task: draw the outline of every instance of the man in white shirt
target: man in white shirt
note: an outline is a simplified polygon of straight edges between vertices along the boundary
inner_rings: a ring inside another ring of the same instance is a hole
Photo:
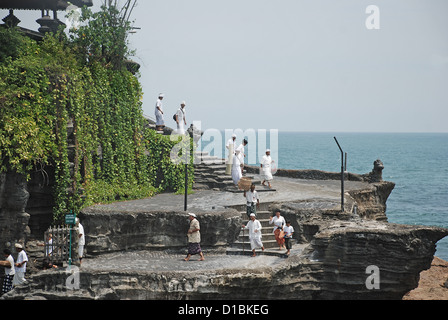
[[[292,237],[294,232],[294,228],[291,226],[291,222],[288,220],[287,222],[286,220],[286,225],[283,229],[285,236],[285,245],[287,250],[286,255],[289,255],[292,248]]]
[[[17,243],[15,245],[16,250],[18,254],[17,260],[15,264],[15,273],[13,283],[14,286],[21,284],[26,282],[25,276],[26,270],[26,266],[28,259],[26,253],[23,249],[22,245]]]
[[[193,213],[189,213],[188,218],[190,222],[190,225],[189,229],[187,233],[188,241],[188,251],[187,256],[184,260],[188,262],[192,255],[199,254],[200,256],[201,257],[197,260],[199,261],[203,261],[205,260],[200,244],[201,239],[200,232],[200,224],[198,220],[196,218],[198,217]]]
[[[164,124],[163,112],[162,105],[162,101],[164,97],[164,94],[160,93],[157,100],[155,108],[156,124],[156,130],[159,131],[163,130]]]
[[[235,153],[235,146],[236,148],[235,142],[236,138],[236,134],[232,134],[232,137],[227,141],[226,145],[226,149],[228,149],[228,159],[226,167],[226,174],[231,174],[231,172],[233,161],[233,157]]]
[[[256,257],[255,250],[255,249],[260,248],[264,251],[264,247],[262,241],[261,242],[262,234],[261,232],[262,228],[261,223],[255,218],[255,214],[251,213],[253,214],[250,214],[250,220],[245,227],[245,225],[242,226],[242,227],[249,230],[249,238],[251,246],[251,249],[253,253],[252,257]]]
[[[187,124],[187,120],[185,116],[185,101],[182,101],[179,108],[176,113],[176,114],[177,134],[181,134],[184,135],[185,133],[184,123],[186,126]]]
[[[83,254],[85,243],[85,238],[84,229],[78,218],[76,218],[76,225],[78,228],[78,238],[79,236],[78,245],[78,252],[80,267],[82,263]]]
[[[272,159],[270,155],[270,151],[268,148],[265,155],[262,158],[260,166],[261,166],[261,174],[263,178],[263,180],[262,185],[265,186],[265,182],[267,181],[269,189],[270,187],[271,189],[271,184],[270,182],[273,178],[271,171],[271,165],[274,161]]]
[[[259,208],[260,200],[259,202],[259,197],[254,184],[251,184],[250,190],[246,192],[245,190],[244,192],[244,196],[246,199],[246,211],[248,218],[252,214],[256,215],[256,208]]]
[[[0,295],[0,296],[12,290],[13,284],[14,274],[15,276],[14,260],[9,249],[5,249],[3,252],[4,256],[6,260],[2,261],[0,261],[0,266],[3,266],[5,269],[5,274]]]

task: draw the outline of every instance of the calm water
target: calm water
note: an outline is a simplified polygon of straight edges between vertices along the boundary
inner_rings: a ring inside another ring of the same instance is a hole
[[[268,131],[266,141],[267,147],[273,150],[272,155],[280,168],[293,169],[315,169],[336,172],[340,172],[341,160],[341,153],[333,137],[336,136],[344,152],[347,152],[347,171],[355,173],[367,173],[372,170],[374,160],[379,159],[384,163],[383,179],[397,183],[395,187],[387,201],[387,215],[390,223],[439,226],[448,228],[448,133],[318,133],[278,132],[278,148],[274,144],[270,145],[270,137]],[[436,256],[448,261],[448,236],[438,242]],[[251,162],[264,154],[264,147],[255,148],[252,143],[252,149],[245,152],[249,154],[246,163],[252,152]],[[278,149],[278,155],[273,151]]]

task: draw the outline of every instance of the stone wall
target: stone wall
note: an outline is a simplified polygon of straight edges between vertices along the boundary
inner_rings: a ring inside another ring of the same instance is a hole
[[[187,242],[186,236],[189,226],[188,215],[184,212],[136,212],[130,213],[110,212],[102,210],[100,206],[94,206],[85,209],[78,215],[85,229],[86,237],[86,249],[89,254],[94,255],[109,252],[133,249],[185,249]],[[224,248],[236,239],[239,233],[242,222],[240,216],[235,210],[230,209],[226,211],[218,211],[211,213],[197,214],[201,227],[201,246],[217,248]]]
[[[401,299],[403,295],[417,286],[420,272],[429,268],[436,248],[436,242],[448,234],[448,230],[436,227],[414,226],[401,225],[369,221],[351,221],[331,224],[316,234],[305,253],[309,257],[302,268],[308,268],[313,275],[312,280],[317,290],[313,295],[313,299]],[[378,279],[379,289],[367,289],[366,280],[370,273],[366,271],[368,266],[378,267]]]
[[[25,210],[29,197],[29,193],[27,190],[27,182],[25,176],[12,172],[0,173],[0,244],[1,248],[8,248],[12,250],[16,242],[23,244],[25,243],[30,234],[28,223],[30,216]]]
[[[404,294],[417,286],[420,271],[429,268],[437,240],[448,234],[446,229],[431,227],[394,225],[375,221],[339,221],[328,224],[325,229],[318,232],[301,255],[293,255],[271,266],[253,267],[238,265],[215,269],[192,268],[187,271],[153,269],[139,272],[131,272],[124,270],[83,270],[79,274],[79,290],[72,291],[67,290],[66,283],[68,276],[67,272],[52,270],[33,275],[29,281],[32,285],[18,287],[4,298],[9,299],[32,299],[36,298],[53,299],[179,299],[191,300],[224,299],[230,300],[317,299],[401,299]],[[370,274],[365,271],[371,265],[379,267],[379,289],[369,289],[366,285],[366,280]]]

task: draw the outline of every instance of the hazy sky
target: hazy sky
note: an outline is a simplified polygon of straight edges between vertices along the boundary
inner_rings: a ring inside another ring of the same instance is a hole
[[[140,0],[132,16],[140,30],[131,36],[131,47],[137,50],[135,60],[141,64],[141,81],[144,92],[144,113],[153,116],[156,99],[159,92],[165,93],[164,105],[166,125],[175,126],[172,116],[182,100],[186,100],[188,126],[193,120],[202,122],[202,128],[233,129],[274,129],[291,131],[400,132],[448,132],[448,2],[444,0],[276,0],[150,0]],[[15,11],[23,26],[37,29],[40,12]],[[370,5],[376,5],[379,10],[379,29],[367,30],[366,21],[370,15],[365,9]],[[2,17],[7,15],[7,11],[1,10]],[[93,0],[97,7],[102,1]]]

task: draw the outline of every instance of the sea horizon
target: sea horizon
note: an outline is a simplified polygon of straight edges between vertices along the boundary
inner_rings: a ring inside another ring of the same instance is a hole
[[[301,170],[312,169],[330,172],[341,172],[341,153],[334,139],[337,138],[344,152],[347,152],[347,172],[362,174],[370,172],[373,168],[373,162],[378,158],[384,163],[383,180],[394,182],[396,186],[386,202],[387,208],[386,213],[389,222],[402,224],[436,226],[448,228],[448,167],[446,163],[448,156],[448,132],[320,132],[290,131],[284,130],[278,132],[277,150],[271,151],[271,156],[277,157],[278,168],[293,170]],[[438,242],[435,256],[448,261],[448,236]],[[256,162],[248,165],[259,165],[259,158],[264,154],[265,149],[259,147],[257,142],[257,147],[252,146],[256,151]],[[222,152],[225,158],[225,135],[222,135]],[[243,137],[237,136],[238,146]],[[265,139],[269,143],[269,130]],[[268,143],[266,148],[270,147]]]

